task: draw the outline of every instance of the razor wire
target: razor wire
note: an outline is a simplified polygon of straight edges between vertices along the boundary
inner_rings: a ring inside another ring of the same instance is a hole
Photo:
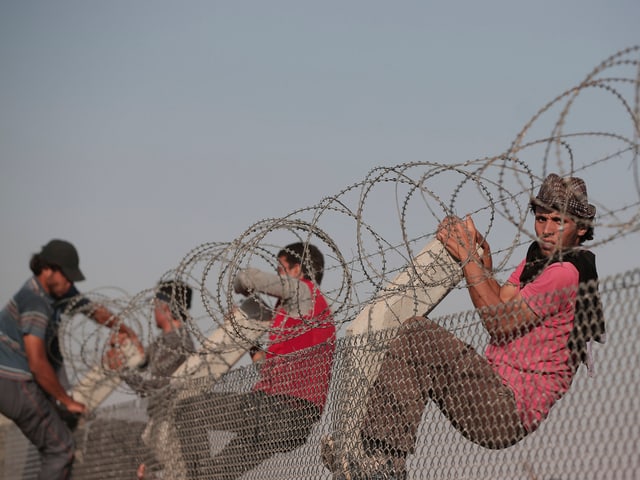
[[[504,449],[487,449],[465,438],[442,414],[435,404],[428,404],[421,418],[414,450],[406,460],[407,478],[485,478],[530,480],[562,478],[569,479],[587,478],[602,479],[635,478],[640,472],[636,446],[640,433],[639,375],[637,343],[640,339],[637,316],[640,306],[640,270],[636,269],[601,279],[600,290],[608,324],[609,339],[596,350],[597,375],[589,378],[585,369],[579,370],[568,393],[556,404],[538,429],[516,444]],[[206,378],[195,379],[183,384],[180,391],[165,392],[163,408],[157,411],[148,408],[148,399],[125,402],[101,409],[75,432],[77,448],[73,479],[110,479],[135,478],[135,472],[141,462],[146,462],[148,478],[234,478],[253,458],[250,450],[230,464],[227,476],[213,477],[205,468],[194,477],[185,476],[178,467],[182,458],[198,454],[216,456],[235,436],[208,424],[211,420],[222,416],[230,420],[237,414],[237,404],[228,402],[250,391],[259,374],[257,365],[248,365],[232,371],[213,384]],[[290,451],[275,454],[243,474],[242,479],[283,478],[332,479],[325,467],[318,447],[324,435],[335,427],[337,401],[342,393],[353,389],[346,374],[344,360],[358,347],[361,337],[345,336],[337,341],[329,398],[322,417],[314,423],[306,439]],[[39,459],[28,442],[13,425],[4,425],[0,430],[5,478],[35,478]],[[470,342],[473,347],[481,349],[487,338],[476,311],[466,311],[432,319]],[[152,419],[156,422],[178,416],[184,440],[188,439],[184,450],[177,442],[161,456],[153,454],[154,447],[162,438],[161,428],[150,438],[144,436]],[[182,395],[199,391],[208,384],[210,394],[193,403],[191,411],[184,409],[177,399]],[[397,337],[398,329],[389,329],[367,335],[367,342],[384,343]],[[207,433],[205,441],[195,434],[204,427]],[[243,412],[252,414],[257,406],[248,404]],[[354,402],[367,402],[365,398],[353,398]]]
[[[276,274],[278,250],[295,241],[317,245],[326,258],[321,290],[328,300],[341,337],[352,321],[371,301],[404,291],[410,298],[415,290],[436,287],[447,279],[421,275],[413,261],[426,243],[434,237],[439,222],[448,215],[471,215],[492,246],[495,274],[503,276],[519,262],[526,244],[535,239],[528,216],[530,198],[549,172],[585,178],[589,189],[589,201],[597,206],[596,239],[588,245],[595,250],[636,234],[640,225],[640,183],[638,161],[640,142],[640,45],[619,52],[604,60],[580,82],[548,102],[525,124],[505,151],[497,155],[451,164],[423,161],[374,168],[361,180],[309,207],[297,209],[281,217],[257,221],[232,241],[198,244],[159,280],[182,280],[194,290],[193,301],[184,325],[194,340],[203,363],[215,357],[225,364],[225,377],[215,377],[216,385],[237,387],[255,378],[255,365],[232,370],[237,359],[226,361],[228,352],[244,352],[252,345],[262,346],[271,331],[267,325],[252,327],[232,315],[244,298],[234,292],[234,279],[244,268],[255,267]],[[104,378],[114,380],[114,388],[127,392],[118,369],[111,369],[103,362],[113,333],[86,320],[99,305],[112,312],[117,325],[123,323],[134,330],[145,347],[158,336],[154,315],[156,286],[130,296],[118,290],[103,289],[83,294],[89,305],[71,302],[59,332],[69,380],[75,383],[98,365]],[[535,443],[533,459],[528,451],[516,446],[514,459],[493,468],[494,457],[453,441],[446,427],[427,434],[441,439],[442,446],[424,446],[408,464],[420,469],[439,472],[440,477],[475,478],[486,476],[509,478],[538,478],[532,473],[548,448]],[[608,279],[605,286],[611,302],[627,316],[637,308],[633,293],[637,286],[637,271]],[[474,314],[452,314],[456,328],[479,335]],[[174,388],[188,388],[190,374],[179,370],[167,376]],[[333,378],[339,378],[348,364],[336,356]],[[226,329],[227,341],[217,343],[209,339],[219,329]],[[323,470],[315,467],[290,478],[312,478]],[[118,420],[125,423],[107,428],[116,438],[126,427],[128,420]],[[344,351],[358,350],[358,344],[346,340],[338,347]],[[393,283],[404,270],[409,271],[410,284]],[[258,300],[273,312],[276,301],[260,296]],[[323,428],[336,419],[329,403]],[[472,458],[466,466],[457,466],[454,459],[461,455]],[[146,409],[136,404],[136,417],[146,418]],[[631,409],[637,420],[638,404],[620,406]],[[170,299],[185,312],[184,299]],[[416,298],[413,315],[423,314]],[[605,177],[615,183],[615,187],[598,182]],[[638,439],[637,431],[631,431],[629,441]],[[286,466],[271,464],[275,472]],[[633,354],[627,350],[625,359],[630,362]],[[101,420],[103,413],[97,413],[93,421]],[[607,130],[614,123],[616,131]]]
[[[444,216],[471,214],[482,227],[482,235],[491,240],[496,272],[506,271],[515,265],[514,252],[536,237],[527,222],[529,197],[549,172],[586,177],[591,199],[597,206],[597,238],[589,245],[594,248],[636,232],[639,224],[640,184],[637,165],[640,133],[639,47],[635,46],[616,53],[599,64],[582,82],[566,90],[541,108],[521,130],[505,153],[455,164],[417,162],[374,168],[361,180],[311,206],[296,210],[280,218],[260,220],[232,241],[205,243],[188,252],[175,268],[160,280],[180,279],[195,289],[199,304],[187,321],[188,329],[205,352],[216,347],[207,343],[208,334],[225,324],[228,314],[241,299],[233,291],[233,281],[240,269],[255,266],[275,273],[277,268],[275,253],[287,243],[299,241],[317,244],[325,256],[325,280],[321,290],[330,300],[334,317],[339,325],[347,325],[368,302],[389,287],[395,276],[409,264],[426,241],[434,236],[435,228]],[[108,307],[125,323],[131,323],[146,345],[155,334],[152,311],[153,289],[129,297],[105,296],[101,292],[85,294],[93,301]],[[64,329],[64,352],[68,368],[75,379],[100,360],[106,333],[89,327],[85,330],[75,321],[72,329]],[[594,101],[593,129],[578,132],[572,126],[572,112],[581,108],[582,97]],[[613,119],[599,119],[599,108],[606,100],[628,126],[626,131],[609,132],[599,128]],[[610,195],[597,181],[603,171],[615,181],[616,195]],[[538,127],[551,132],[546,137],[530,139]],[[241,341],[244,330],[231,324]],[[593,92],[604,95],[605,99],[590,97]]]

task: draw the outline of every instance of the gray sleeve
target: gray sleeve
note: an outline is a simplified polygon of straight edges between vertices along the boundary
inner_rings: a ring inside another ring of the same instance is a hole
[[[145,396],[169,384],[170,377],[186,359],[186,355],[195,351],[192,339],[188,333],[182,329],[176,329],[157,338],[147,349],[147,362],[145,366],[136,370],[128,370],[122,373],[121,377],[138,395]]]
[[[145,396],[148,392],[147,385],[144,384],[148,381],[141,374],[131,368],[126,368],[124,371],[120,372],[120,377],[124,382],[128,384],[131,389],[137,394],[141,396]],[[142,368],[141,371],[145,371]]]
[[[310,290],[304,282],[285,275],[278,275],[264,272],[260,270],[252,268],[248,268],[239,272],[234,281],[234,289],[236,293],[248,294],[252,292],[263,293],[280,299],[282,307],[293,315],[300,316],[307,314],[311,309],[313,305],[313,301]]]

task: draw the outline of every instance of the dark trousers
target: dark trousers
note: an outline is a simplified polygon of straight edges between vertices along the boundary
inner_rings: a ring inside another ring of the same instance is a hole
[[[290,451],[304,444],[312,427],[320,418],[320,409],[315,405],[302,399],[281,395],[272,396],[261,392],[255,391],[248,393],[224,393],[206,392],[179,402],[176,407],[176,426],[183,456],[188,465],[188,479],[236,479],[277,453]],[[228,431],[235,432],[236,436],[215,456],[211,457],[208,430]]]
[[[515,443],[527,435],[519,417],[513,392],[506,386],[484,357],[443,327],[423,317],[416,317],[404,323],[397,335],[391,342],[376,380],[370,391],[367,413],[361,433],[367,447],[387,449],[394,455],[403,455],[413,452],[418,427],[427,401],[433,401],[456,428],[468,439],[487,448],[504,448]]]
[[[72,434],[58,414],[54,406],[47,398],[39,386],[33,381],[23,381],[0,378],[0,412],[14,422],[28,439],[33,443],[40,453],[42,458],[41,468],[38,478],[42,480],[65,480],[70,478],[74,452],[74,444]]]

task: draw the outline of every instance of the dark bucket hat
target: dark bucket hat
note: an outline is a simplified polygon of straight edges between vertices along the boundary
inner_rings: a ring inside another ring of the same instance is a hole
[[[531,206],[534,207],[538,206],[544,208],[557,211],[580,219],[591,220],[595,217],[596,211],[596,207],[588,203],[587,188],[585,182],[581,178],[575,177],[567,177],[563,178],[553,172],[545,178],[536,197],[531,199]]]
[[[48,263],[60,267],[61,271],[70,281],[75,282],[84,280],[85,278],[79,267],[79,257],[76,248],[69,242],[57,239],[53,239],[43,246],[39,256]]]

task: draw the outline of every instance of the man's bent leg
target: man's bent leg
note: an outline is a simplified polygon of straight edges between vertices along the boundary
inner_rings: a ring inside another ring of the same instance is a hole
[[[38,385],[32,381],[17,381],[5,379],[0,379],[0,387],[3,393],[0,402],[0,410],[16,424],[27,438],[33,443],[42,456],[41,470],[38,478],[42,480],[66,480],[70,477],[74,451],[74,444],[72,435]]]
[[[422,378],[417,369],[418,365],[416,355],[422,352],[421,340],[417,338],[420,334],[421,324],[427,320],[423,317],[416,317],[406,321],[398,331],[396,338],[392,340],[381,366],[380,371],[370,391],[366,416],[361,431],[367,451],[376,445],[404,456],[413,451],[417,431],[425,405],[428,400],[429,380]]]
[[[435,323],[422,317],[416,317],[407,321],[400,329],[397,336],[391,343],[369,397],[368,412],[361,431],[364,447],[371,457],[380,457],[371,465],[388,464],[398,471],[408,453],[413,452],[418,428],[425,405],[432,398],[456,428],[471,441],[489,448],[503,448],[516,442],[525,436],[526,432],[520,421],[513,394],[482,356],[447,330]]]
[[[251,413],[245,416],[243,428],[236,428],[237,436],[214,457],[205,463],[201,470],[205,474],[205,478],[224,478],[228,480],[237,479],[275,454],[291,451],[305,443],[313,425],[320,420],[320,408],[306,401],[282,395],[272,396],[257,391],[244,397],[245,404],[244,411]]]
[[[213,392],[206,390],[196,395],[179,401],[175,406],[176,429],[182,455],[187,467],[187,479],[194,479],[201,478],[205,470],[210,470],[211,460],[211,448],[209,440],[209,431],[213,430],[234,432],[241,437],[252,431],[255,417],[252,406],[254,393],[231,393]]]
[[[388,417],[370,416],[363,429],[363,437],[377,439],[391,449],[408,452],[413,450],[422,412],[427,401],[432,398],[457,429],[470,440],[488,448],[503,448],[516,442],[526,435],[518,414],[513,394],[493,370],[484,357],[443,327],[425,318],[417,317],[405,323],[394,341],[385,359],[381,373],[376,382],[370,405],[370,413],[381,412]]]
[[[432,388],[431,397],[451,422],[466,438],[486,448],[499,449],[513,445],[524,437],[527,433],[521,421],[513,392],[508,386],[504,385],[502,379],[493,369],[486,359],[471,348],[444,330],[463,346],[458,350],[456,358],[451,358],[449,365],[430,370],[430,377]],[[452,345],[450,340],[446,345]]]

